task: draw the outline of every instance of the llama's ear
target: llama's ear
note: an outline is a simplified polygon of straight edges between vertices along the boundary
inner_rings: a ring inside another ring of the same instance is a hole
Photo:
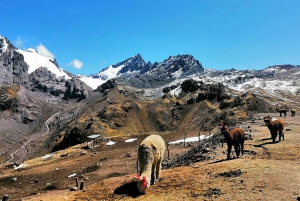
[[[148,187],[147,186],[147,183],[146,178],[144,175],[143,178],[142,183],[144,188]]]

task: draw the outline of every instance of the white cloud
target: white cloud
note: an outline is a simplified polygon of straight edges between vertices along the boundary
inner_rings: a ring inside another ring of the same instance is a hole
[[[24,39],[19,36],[18,36],[16,40],[14,40],[14,43],[16,47],[20,48],[24,46]]]
[[[55,58],[54,54],[51,53],[45,46],[40,43],[36,48],[37,52],[42,55],[46,57],[49,57],[53,59]]]
[[[74,60],[70,62],[70,66],[71,64],[74,68],[79,69],[81,69],[84,64],[82,63],[84,62],[79,61],[81,60],[75,59]]]

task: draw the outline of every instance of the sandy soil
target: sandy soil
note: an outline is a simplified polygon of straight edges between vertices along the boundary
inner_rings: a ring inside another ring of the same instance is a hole
[[[87,200],[91,201],[106,200],[171,200],[175,201],[184,200],[296,200],[300,195],[300,154],[298,150],[300,139],[300,116],[280,118],[285,121],[285,140],[275,143],[271,142],[269,131],[260,118],[268,114],[257,114],[256,120],[244,123],[251,126],[254,134],[253,140],[245,140],[245,154],[237,160],[232,153],[232,160],[226,160],[226,145],[215,148],[208,154],[211,159],[201,162],[191,163],[191,165],[162,170],[162,177],[158,182],[150,187],[143,196],[138,193],[133,176],[136,172],[136,147],[143,138],[139,137],[139,139],[131,143],[124,143],[125,138],[114,138],[118,146],[107,146],[99,144],[93,149],[82,149],[84,145],[80,145],[57,153],[49,159],[43,161],[41,158],[25,161],[28,166],[18,171],[11,168],[5,168],[2,164],[0,172],[0,195],[8,194],[12,196],[11,200],[38,201],[68,200],[77,201]],[[79,176],[79,182],[84,181],[84,190],[70,191],[71,186],[75,186],[75,179],[67,177],[74,173]],[[170,146],[170,156],[175,157],[192,147]],[[183,134],[163,133],[165,140],[180,139]],[[14,182],[10,181],[14,177],[18,179]],[[271,115],[279,117],[277,113]],[[80,155],[85,151],[87,155]],[[127,136],[131,138],[136,136]]]

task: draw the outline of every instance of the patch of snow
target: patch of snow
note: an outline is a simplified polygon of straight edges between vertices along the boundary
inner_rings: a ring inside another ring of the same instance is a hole
[[[105,144],[108,146],[110,146],[116,144],[116,142],[114,142],[110,140],[110,141]]]
[[[103,80],[100,78],[94,78],[89,76],[87,77],[88,76],[85,76],[78,78],[86,84],[93,89],[95,89],[99,86],[107,81],[108,80]]]
[[[85,76],[78,78],[85,83],[93,89],[95,89],[99,86],[107,81],[108,80],[117,77],[118,72],[126,65],[121,65],[117,67],[113,68],[113,66],[111,65],[104,70],[97,74],[96,73],[97,78],[94,77],[96,76]]]
[[[176,72],[172,73],[172,77],[177,78],[179,78],[180,77],[182,73],[182,69],[177,70]]]
[[[0,49],[3,53],[4,52],[7,50],[8,46],[7,42],[6,41],[5,36],[4,38],[1,34],[0,36],[0,40],[2,40],[2,44],[1,42],[0,46],[1,44]]]
[[[271,68],[264,69],[263,72],[271,72],[278,71],[278,69],[274,67],[269,67]]]
[[[20,169],[27,166],[27,164],[21,164],[13,169],[16,169],[14,170]]]
[[[179,95],[182,91],[181,87],[179,85],[178,87],[170,91],[171,95],[175,96],[173,97],[178,97]]]
[[[231,88],[242,92],[246,92],[253,89],[258,88],[264,89],[267,92],[272,94],[272,93],[276,94],[275,91],[278,90],[289,92],[296,94],[297,91],[300,90],[300,87],[297,83],[296,85],[291,81],[278,80],[266,81],[262,79],[256,78],[254,78],[250,80],[238,85],[226,84]]]
[[[75,177],[78,175],[75,173],[70,175],[69,174],[68,178]]]
[[[125,140],[125,142],[132,142],[138,139],[136,138],[133,138]]]
[[[56,154],[47,154],[49,155],[42,156],[41,159],[47,159],[52,157]]]
[[[55,61],[52,58],[43,56],[42,55],[37,53],[37,51],[31,48],[30,48],[26,50],[28,51],[22,51],[24,50],[17,49],[17,53],[18,52],[24,56],[24,59],[26,63],[27,63],[29,67],[28,72],[29,74],[35,71],[37,68],[42,67],[46,67],[47,69],[58,77],[64,77],[67,79],[72,79],[62,70],[64,69],[59,68],[50,61]]]
[[[111,78],[117,77],[118,72],[126,65],[121,65],[117,67],[114,68],[111,64],[106,70],[101,72],[97,74],[98,76],[106,79],[107,80]]]
[[[186,142],[198,142],[199,140],[199,136],[195,137],[186,138],[185,141]],[[184,143],[184,139],[179,139],[181,140],[172,141],[167,144],[175,144]],[[213,136],[211,135],[207,136],[203,135],[200,135],[200,140],[207,139],[208,139]]]

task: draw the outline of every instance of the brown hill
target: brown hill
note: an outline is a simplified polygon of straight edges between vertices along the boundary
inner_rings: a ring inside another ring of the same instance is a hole
[[[166,95],[162,98],[154,100],[146,100],[141,97],[139,90],[132,88],[121,86],[115,87],[102,97],[84,100],[87,105],[82,104],[82,110],[73,119],[69,121],[68,125],[60,130],[56,129],[50,134],[49,147],[54,147],[53,151],[59,150],[87,141],[87,136],[95,134],[100,134],[102,138],[108,138],[116,136],[122,136],[141,135],[147,133],[176,132],[183,132],[194,135],[202,131],[211,131],[217,128],[217,124],[221,119],[233,125],[250,118],[254,112],[260,111],[265,112],[269,112],[269,105],[263,100],[252,94],[247,93],[233,96],[227,95],[221,97],[225,86],[219,85],[215,87],[203,84],[205,89],[192,90],[188,89],[176,98],[169,94]],[[60,119],[58,118],[52,125],[59,125]]]

